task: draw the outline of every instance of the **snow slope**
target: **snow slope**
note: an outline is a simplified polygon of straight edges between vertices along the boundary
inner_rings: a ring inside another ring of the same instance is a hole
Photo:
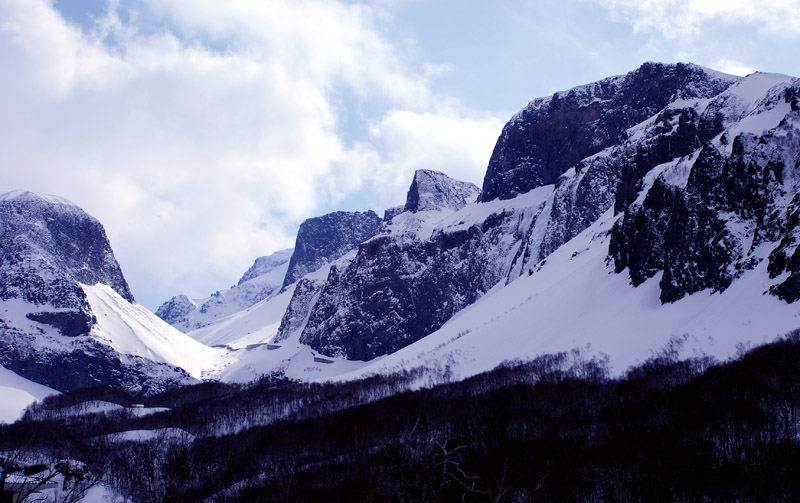
[[[14,422],[21,417],[24,410],[27,406],[36,401],[58,392],[52,389],[28,380],[1,366],[0,367],[0,423]]]
[[[282,317],[288,305],[294,291],[293,286],[277,295],[269,298],[251,307],[221,319],[212,324],[190,332],[187,335],[199,342],[209,346],[223,346],[233,350],[245,349],[249,346],[267,343],[275,336]]]
[[[229,316],[205,327],[189,332],[188,336],[208,346],[227,351],[224,362],[212,376],[230,382],[248,382],[265,374],[280,373],[289,377],[304,380],[338,375],[362,367],[365,363],[325,357],[320,358],[317,352],[299,342],[300,332],[293,333],[289,338],[276,342],[276,336],[283,317],[294,294],[297,284],[292,284],[282,292],[266,299],[247,309]],[[354,256],[354,252],[350,252],[332,263],[303,277],[319,283],[328,276],[331,266],[344,267]]]
[[[225,360],[225,350],[211,348],[184,334],[168,324],[140,305],[129,303],[106,285],[99,284],[94,286],[82,285],[98,323],[91,329],[91,335],[100,339],[122,354],[138,356],[182,368],[193,377],[198,378],[222,365]]]

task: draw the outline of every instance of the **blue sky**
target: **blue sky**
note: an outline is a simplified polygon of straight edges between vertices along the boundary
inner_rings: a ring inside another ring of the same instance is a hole
[[[493,145],[505,121],[531,99],[634,69],[645,61],[689,61],[741,75],[756,70],[800,75],[800,1],[713,0],[493,0],[388,0],[371,2],[290,0],[0,0],[0,110],[0,191],[25,189],[67,197],[102,221],[137,300],[152,309],[177,292],[200,298],[233,284],[256,257],[292,245],[297,226],[305,218],[340,209],[378,211],[402,203],[414,170],[427,167],[480,185]]]

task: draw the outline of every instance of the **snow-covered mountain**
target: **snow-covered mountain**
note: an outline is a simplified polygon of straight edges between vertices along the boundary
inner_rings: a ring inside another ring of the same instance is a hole
[[[216,292],[210,296],[202,299],[190,299],[185,295],[177,295],[160,306],[155,314],[168,323],[185,333],[204,327],[233,314],[244,310],[266,299],[281,288],[289,266],[289,262],[294,250],[286,249],[256,259],[253,265],[245,272],[236,285]]]
[[[445,233],[436,225],[452,213],[464,208],[477,197],[479,188],[431,171],[417,171],[409,189],[404,211],[385,223],[378,234],[360,244],[352,260],[347,263],[331,267],[326,280],[314,288],[307,282],[299,284],[277,339],[287,338],[290,331],[301,329],[300,341],[329,356],[341,356],[353,360],[368,360],[380,355],[390,353],[433,331],[458,310],[473,301],[464,282],[490,287],[489,280],[482,278],[476,260],[482,261],[496,252],[488,246],[478,251],[461,247],[470,237],[469,231]],[[292,317],[306,320],[303,324],[292,323]]]
[[[719,292],[769,256],[770,277],[789,276],[769,288],[769,292],[793,300],[794,203],[798,145],[795,116],[797,81],[786,76],[757,74],[741,79],[690,65],[647,64],[633,72],[537,100],[507,123],[495,149],[478,203],[436,221],[428,233],[410,232],[403,225],[363,243],[345,271],[332,270],[300,339],[324,354],[366,360],[393,352],[436,331],[458,311],[476,301],[497,284],[535,273],[548,257],[612,210],[618,223],[609,229],[615,273],[629,273],[634,287],[661,270],[662,301],[667,302],[709,288]],[[488,208],[499,200],[510,202],[493,211]]]
[[[758,73],[739,78],[689,64],[646,64],[634,71],[533,101],[505,125],[491,158],[482,189],[433,171],[419,170],[411,181],[405,205],[387,210],[383,220],[373,212],[339,212],[307,220],[299,229],[295,250],[258,260],[235,286],[199,301],[177,296],[159,309],[159,315],[186,331],[196,349],[173,352],[177,332],[131,304],[109,260],[92,263],[94,277],[76,280],[72,261],[47,257],[50,266],[26,267],[46,244],[12,262],[4,244],[2,268],[10,270],[4,301],[4,316],[5,332],[20,340],[42,335],[61,344],[81,338],[128,358],[177,366],[192,374],[242,382],[270,373],[302,379],[351,378],[423,367],[429,381],[470,376],[510,359],[534,357],[544,352],[578,350],[606,353],[617,371],[644,359],[666,344],[727,358],[743,344],[764,342],[800,326],[796,301],[800,296],[799,207],[798,172],[800,168],[800,80],[788,76]],[[135,337],[119,339],[124,327],[138,326]],[[13,362],[11,345],[5,343],[3,366]],[[19,281],[31,271],[53,271],[32,280]],[[28,347],[47,348],[50,342],[28,342]],[[45,224],[33,218],[32,236]],[[48,285],[60,286],[59,295],[49,294]],[[143,374],[162,370],[140,367]],[[126,379],[140,379],[135,370]]]
[[[60,390],[99,385],[119,386],[131,390],[151,392],[195,381],[216,365],[221,352],[204,346],[174,329],[135,303],[101,224],[69,201],[56,197],[18,191],[0,195],[0,365],[32,381]]]
[[[665,344],[680,342],[685,351],[706,351],[721,358],[734,354],[737,344],[767,340],[797,327],[797,230],[797,176],[800,160],[798,80],[787,76],[756,73],[742,79],[689,64],[668,65],[649,63],[630,73],[535,100],[510,120],[499,137],[478,201],[414,212],[413,193],[425,184],[432,192],[448,193],[440,184],[413,182],[405,208],[391,211],[380,231],[322,274],[299,281],[273,342],[279,348],[248,355],[245,375],[278,369],[296,377],[333,376],[357,365],[350,377],[422,366],[462,377],[491,367],[507,359],[532,357],[542,352],[588,347],[609,354],[616,369],[646,358]],[[306,373],[291,362],[305,354]],[[291,347],[290,359],[276,357],[287,346]],[[236,363],[225,371],[241,376]]]

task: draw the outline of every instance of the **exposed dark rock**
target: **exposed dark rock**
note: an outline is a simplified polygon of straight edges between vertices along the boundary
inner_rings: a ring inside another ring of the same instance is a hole
[[[506,259],[518,241],[520,214],[500,212],[489,216],[478,224],[452,229],[436,229],[429,239],[418,240],[403,232],[403,225],[412,226],[407,222],[395,222],[399,233],[383,233],[360,245],[354,259],[344,269],[332,268],[306,323],[300,340],[323,354],[330,356],[344,356],[350,359],[367,360],[393,352],[416,341],[440,327],[459,310],[474,302],[507,274]]]
[[[80,311],[53,311],[49,312],[39,312],[26,314],[27,319],[55,327],[63,336],[70,337],[74,337],[88,333],[93,325],[97,322],[96,317],[87,313]]]
[[[729,155],[725,156],[713,144],[706,144],[692,165],[685,187],[671,186],[660,179],[656,180],[641,205],[626,209],[623,219],[614,226],[609,252],[618,273],[628,267],[632,283],[637,285],[663,270],[660,284],[662,302],[674,302],[689,294],[706,289],[724,291],[739,274],[756,266],[759,259],[751,253],[762,243],[780,241],[769,257],[769,272],[773,278],[785,271],[800,271],[800,257],[794,258],[796,247],[797,199],[784,211],[780,211],[777,200],[783,193],[783,174],[785,169],[786,137],[794,134],[790,128],[757,136],[742,133],[733,139]],[[791,302],[798,299],[795,278],[791,277],[770,291]],[[731,222],[741,231],[731,231]]]
[[[73,338],[70,342],[57,350],[37,345],[36,334],[22,333],[0,318],[0,365],[30,380],[61,391],[68,391],[88,387],[109,386],[125,389],[135,393],[152,394],[197,382],[181,369],[135,356],[121,355],[111,348],[85,336]]]
[[[715,96],[730,86],[736,78],[726,78],[690,64],[667,65],[655,63],[647,63],[625,76],[613,77],[534,101],[507,123],[498,140],[488,166],[479,200],[509,199],[543,185],[555,183],[560,175],[583,160],[624,140],[627,129],[658,113],[673,100]]]
[[[291,300],[282,318],[275,340],[276,342],[283,341],[296,332],[302,331],[308,321],[308,317],[319,296],[324,282],[316,282],[304,277],[297,283]]]
[[[4,195],[0,202],[0,283],[4,287],[0,298],[22,298],[34,303],[59,305],[61,295],[57,288],[42,289],[40,280],[34,277],[41,267],[45,267],[66,279],[90,285],[101,283],[108,285],[128,301],[133,302],[133,297],[118,264],[115,259],[102,225],[96,220],[68,201],[39,195],[28,192],[16,192]]]
[[[396,216],[404,212],[405,208],[404,204],[399,206],[396,206],[385,210],[383,221],[390,221]]]
[[[198,308],[186,295],[177,295],[161,305],[154,313],[161,319],[174,326],[186,322],[186,315]]]
[[[340,211],[308,219],[301,224],[297,236],[295,246],[283,284],[283,289],[298,280],[308,273],[317,270],[341,257],[354,248],[377,233],[383,221],[374,211],[360,212],[348,212]]]

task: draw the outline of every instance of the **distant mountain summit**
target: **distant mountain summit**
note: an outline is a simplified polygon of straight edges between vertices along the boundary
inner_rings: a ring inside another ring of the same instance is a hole
[[[413,212],[443,210],[459,210],[475,199],[481,190],[473,184],[452,179],[443,173],[429,170],[417,170],[415,174],[407,195],[407,202],[402,210]]]
[[[178,295],[163,303],[156,311],[156,315],[179,330],[185,333],[207,326],[228,316],[246,309],[266,299],[277,292],[282,285],[288,268],[293,249],[286,249],[256,259],[253,264],[243,275],[236,284],[227,289],[219,290],[208,297],[200,299],[191,299],[185,295]]]
[[[275,272],[280,271],[280,267],[288,263],[295,249],[290,248],[276,252],[270,255],[257,258],[252,265],[243,275],[238,281],[237,286],[240,286],[245,283],[252,280],[270,275],[272,280],[277,279]],[[271,283],[277,284],[273,280]]]

